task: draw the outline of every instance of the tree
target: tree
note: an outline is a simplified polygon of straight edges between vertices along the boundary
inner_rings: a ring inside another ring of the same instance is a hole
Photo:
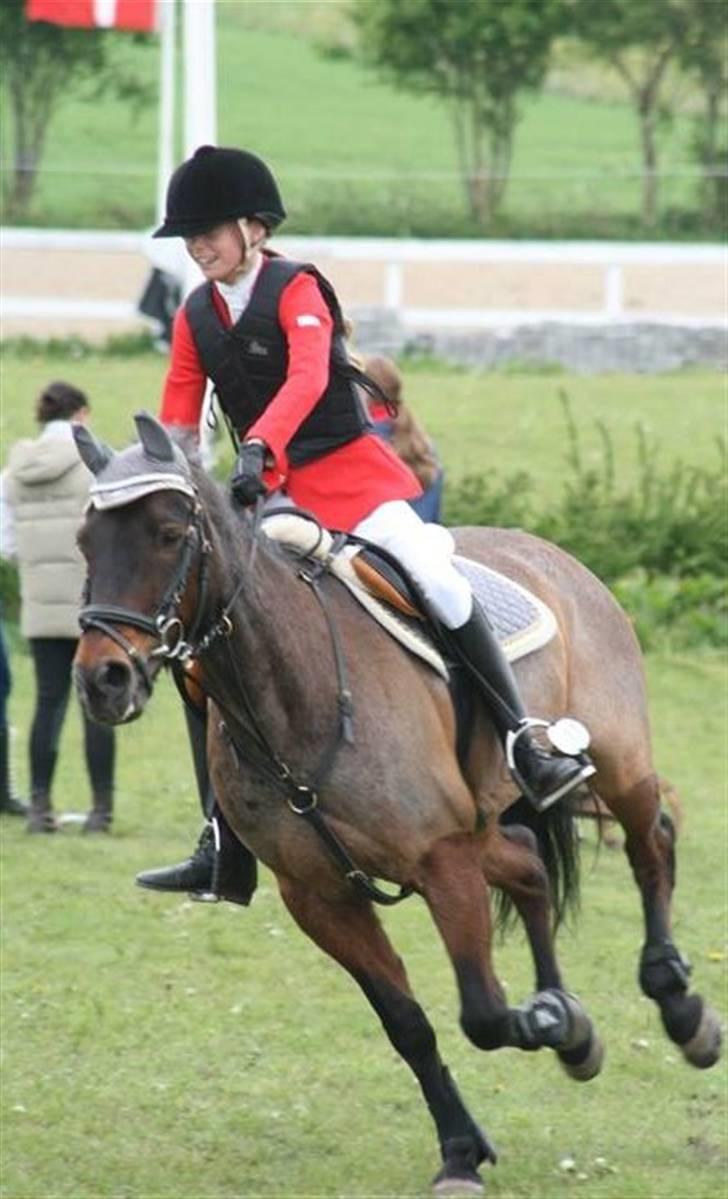
[[[703,213],[708,222],[725,219],[728,182],[726,175],[726,97],[728,93],[728,20],[722,0],[690,0],[690,18],[686,37],[678,47],[678,59],[685,72],[696,81],[702,93],[703,110],[697,119],[694,143],[695,154],[703,169],[702,198]]]
[[[551,44],[563,12],[562,0],[355,0],[353,11],[365,56],[401,89],[440,96],[450,107],[455,129],[457,151],[470,213],[483,227],[491,221],[503,199],[508,180],[515,127],[520,116],[517,101],[522,92],[540,87],[547,69]]]
[[[108,90],[138,107],[149,102],[154,90],[120,67],[113,57],[113,48],[118,38],[130,36],[100,29],[69,28],[42,22],[29,22],[25,15],[25,0],[0,0],[0,70],[9,98],[10,117],[13,128],[13,164],[3,188],[5,220],[21,220],[27,212],[33,194],[48,129],[55,108],[62,97],[85,82],[94,81],[95,95]]]
[[[625,82],[638,116],[643,169],[642,200],[642,218],[647,227],[653,227],[657,218],[658,176],[657,126],[659,118],[667,112],[661,96],[668,66],[675,58],[688,29],[690,11],[694,0],[571,0],[571,29],[596,57],[611,64]]]

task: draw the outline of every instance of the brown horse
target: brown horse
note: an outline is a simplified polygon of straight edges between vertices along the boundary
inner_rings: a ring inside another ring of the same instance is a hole
[[[153,418],[141,414],[135,419],[141,443],[115,455],[79,428],[78,449],[97,478],[79,541],[88,565],[88,588],[75,669],[82,704],[94,719],[114,724],[140,716],[163,664],[196,661],[210,700],[208,755],[217,798],[235,834],[275,873],[284,902],[303,931],[352,975],[377,1013],[391,1042],[415,1073],[436,1126],[442,1159],[435,1190],[479,1190],[478,1166],[496,1156],[466,1107],[437,1051],[434,1032],[410,990],[406,974],[375,913],[373,877],[390,881],[423,897],[451,959],[459,989],[461,1027],[479,1049],[552,1047],[569,1075],[586,1081],[601,1069],[602,1047],[580,1002],[565,989],[553,947],[553,894],[534,832],[501,814],[522,811],[486,711],[477,701],[466,747],[462,747],[449,685],[379,629],[336,579],[316,572],[266,539],[248,514],[233,509],[225,492],[185,458]],[[591,729],[597,793],[625,830],[627,854],[643,901],[646,933],[639,974],[642,990],[657,1002],[665,1029],[690,1063],[703,1069],[716,1063],[720,1050],[719,1020],[699,995],[688,993],[688,967],[670,938],[670,903],[674,880],[673,825],[660,811],[658,782],[651,759],[646,700],[639,650],[629,623],[602,583],[564,551],[522,532],[480,528],[457,531],[458,551],[509,575],[536,593],[554,611],[559,631],[546,646],[516,664],[526,701],[549,717],[569,711]],[[492,965],[491,885],[503,890],[524,922],[534,958],[537,993],[518,1007],[509,1007]],[[548,821],[562,847],[571,816],[560,805],[530,822]]]

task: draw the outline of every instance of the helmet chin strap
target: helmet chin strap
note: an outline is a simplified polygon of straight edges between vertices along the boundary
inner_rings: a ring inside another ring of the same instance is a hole
[[[239,218],[236,223],[240,233],[241,239],[242,258],[239,266],[236,271],[236,278],[248,273],[256,264],[261,250],[267,238],[266,232],[257,238],[253,238],[248,218]]]

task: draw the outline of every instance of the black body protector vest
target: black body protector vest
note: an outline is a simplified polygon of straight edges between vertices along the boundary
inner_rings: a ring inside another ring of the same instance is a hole
[[[212,283],[204,283],[189,295],[185,307],[187,318],[205,372],[212,381],[228,423],[242,441],[285,381],[288,369],[288,346],[278,318],[279,297],[292,278],[305,271],[316,279],[334,321],[328,386],[315,407],[296,432],[286,448],[291,464],[304,464],[358,437],[370,424],[356,385],[376,395],[380,389],[349,361],[345,345],[343,316],[332,285],[312,266],[271,255],[259,273],[246,308],[233,328],[226,329],[213,304]]]

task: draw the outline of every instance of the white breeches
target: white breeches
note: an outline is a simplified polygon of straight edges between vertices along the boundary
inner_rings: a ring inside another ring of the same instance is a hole
[[[412,575],[440,620],[447,628],[457,628],[466,623],[472,612],[473,599],[470,583],[454,567],[451,561],[455,546],[452,536],[443,526],[424,523],[405,500],[384,502],[356,526],[353,532],[388,551],[397,558]]]

